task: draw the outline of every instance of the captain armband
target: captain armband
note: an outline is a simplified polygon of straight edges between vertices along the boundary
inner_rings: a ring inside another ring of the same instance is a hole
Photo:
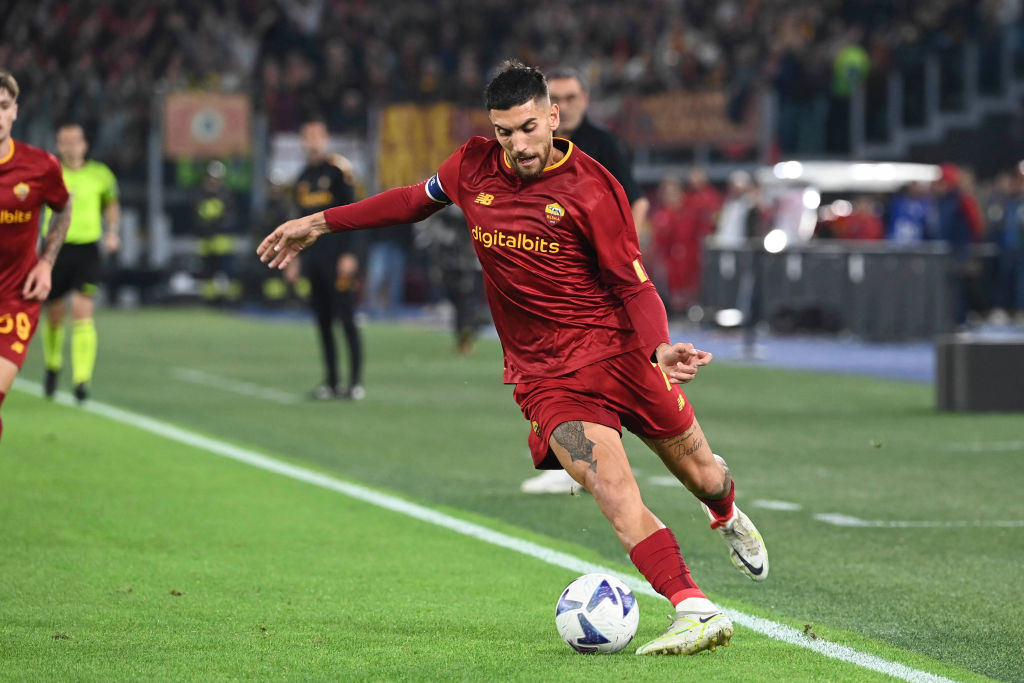
[[[440,181],[439,175],[435,174],[425,183],[425,190],[428,197],[434,202],[442,204],[449,205],[453,203],[444,191]]]

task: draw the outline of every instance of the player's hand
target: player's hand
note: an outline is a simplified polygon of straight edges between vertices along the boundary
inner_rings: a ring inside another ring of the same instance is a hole
[[[51,275],[52,267],[50,263],[44,260],[40,259],[27,276],[22,292],[22,297],[28,300],[32,300],[45,301],[49,294],[51,289]]]
[[[282,269],[288,265],[301,251],[312,244],[323,234],[329,231],[323,216],[323,212],[285,222],[277,228],[264,239],[257,248],[257,254],[262,262],[267,263],[268,267]]]
[[[712,353],[696,349],[692,344],[687,343],[661,344],[658,348],[656,354],[659,365],[668,377],[670,382],[674,384],[684,384],[694,379],[700,367],[708,364],[713,358]]]

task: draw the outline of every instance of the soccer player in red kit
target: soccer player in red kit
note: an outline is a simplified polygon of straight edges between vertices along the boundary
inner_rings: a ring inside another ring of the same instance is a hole
[[[51,271],[68,229],[71,209],[68,192],[63,181],[61,168],[55,157],[43,150],[12,140],[11,130],[17,115],[18,84],[10,73],[0,69],[0,406],[24,361],[30,340],[37,326],[40,308],[51,288]],[[37,253],[39,213],[44,203],[54,210],[42,254]]]
[[[644,270],[628,202],[621,186],[606,170],[568,141],[552,137],[559,124],[558,106],[550,104],[544,75],[535,69],[510,60],[488,85],[484,96],[497,139],[472,138],[443,163],[435,176],[418,185],[390,190],[370,198],[281,224],[256,249],[262,261],[280,269],[321,235],[331,232],[415,222],[453,202],[463,210],[484,273],[486,292],[505,357],[504,382],[515,385],[514,397],[532,426],[528,443],[537,469],[563,467],[591,493],[641,574],[676,607],[676,619],[665,634],[637,649],[637,654],[690,654],[728,644],[734,630],[730,619],[704,595],[689,573],[673,533],[644,505],[620,437],[622,426],[639,435],[673,473],[703,503],[715,527],[728,542],[733,563],[753,579],[764,579],[769,569],[761,534],[734,504],[734,484],[724,461],[712,452],[679,384],[690,381],[712,356],[688,344],[670,343],[665,308]]]

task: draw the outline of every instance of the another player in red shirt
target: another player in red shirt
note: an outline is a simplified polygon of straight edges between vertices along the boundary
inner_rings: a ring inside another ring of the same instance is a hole
[[[11,130],[17,115],[18,84],[10,73],[0,69],[0,403],[1,405],[24,361],[28,346],[37,326],[40,307],[51,290],[51,271],[68,229],[71,209],[68,192],[63,181],[61,168],[55,157],[45,151],[11,139]],[[37,253],[39,213],[44,203],[54,210],[42,255]]]
[[[505,356],[504,381],[516,385],[514,396],[532,427],[529,443],[536,468],[564,468],[591,493],[641,574],[676,606],[677,617],[666,634],[639,648],[638,654],[690,654],[727,644],[734,630],[729,618],[707,598],[690,576],[673,533],[644,505],[620,437],[623,426],[637,434],[660,456],[670,471],[703,502],[715,527],[729,543],[733,563],[753,579],[765,579],[769,564],[762,538],[746,516],[735,507],[733,481],[723,460],[712,452],[679,384],[690,381],[712,356],[685,343],[670,344],[665,309],[644,270],[628,201],[620,185],[605,169],[566,140],[552,137],[559,124],[559,107],[550,103],[544,75],[513,60],[487,85],[485,96],[497,139],[472,138],[441,165],[438,174],[418,185],[390,190],[364,200],[282,224],[256,249],[262,261],[280,269],[324,233],[415,222],[454,202],[463,210],[483,270],[487,295]]]

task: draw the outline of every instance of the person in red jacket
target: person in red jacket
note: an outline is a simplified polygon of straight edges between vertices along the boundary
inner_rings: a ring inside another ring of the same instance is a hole
[[[285,267],[300,251],[328,233],[416,222],[453,203],[462,209],[483,270],[486,293],[504,353],[504,382],[515,385],[514,396],[530,425],[529,442],[535,468],[564,468],[591,493],[641,574],[676,607],[676,619],[665,634],[639,648],[637,654],[690,654],[728,644],[734,629],[728,617],[699,589],[683,560],[675,536],[643,502],[621,439],[622,426],[639,435],[662,459],[669,470],[703,503],[712,523],[727,542],[734,565],[754,580],[766,578],[769,563],[761,534],[734,503],[734,482],[725,461],[713,453],[679,384],[691,381],[712,356],[686,343],[671,343],[664,307],[643,266],[629,203],[621,186],[607,170],[567,140],[552,137],[559,124],[559,106],[551,104],[542,72],[509,60],[487,86],[484,96],[497,139],[474,137],[453,153],[429,180],[282,224],[262,241],[256,252],[271,267]]]
[[[836,220],[837,237],[841,239],[854,240],[879,240],[884,238],[884,227],[881,217],[876,211],[874,203],[870,197],[863,196],[855,199],[849,216],[842,217]]]
[[[701,199],[684,192],[682,186],[677,177],[667,176],[660,184],[656,208],[651,217],[654,247],[659,263],[659,272],[667,290],[668,309],[671,314],[682,314],[698,302],[703,243],[705,226],[699,209],[691,206],[691,201],[700,204]]]
[[[972,302],[977,299],[977,264],[971,253],[971,245],[979,239],[983,231],[981,212],[977,201],[964,185],[964,174],[953,164],[945,163],[940,165],[940,177],[934,184],[936,215],[936,237],[948,246],[953,258],[952,276],[953,280],[953,319],[958,326],[966,324],[969,312],[972,308]]]

